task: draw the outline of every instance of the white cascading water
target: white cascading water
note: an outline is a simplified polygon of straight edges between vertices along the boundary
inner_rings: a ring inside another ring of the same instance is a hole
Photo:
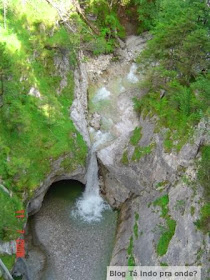
[[[132,83],[137,83],[139,80],[136,74],[137,70],[137,66],[134,62],[131,66],[130,71],[127,76],[127,79]]]
[[[97,222],[101,220],[103,211],[110,208],[110,207],[102,198],[99,193],[98,169],[98,166],[96,154],[94,147],[91,150],[90,155],[90,159],[87,172],[87,182],[84,194],[81,198],[77,200],[76,204],[76,208],[74,209],[73,214],[76,217],[80,217],[83,221],[88,222]]]
[[[104,201],[100,195],[99,189],[98,172],[98,166],[96,154],[97,151],[103,148],[113,140],[113,137],[110,132],[101,132],[100,130],[94,133],[93,145],[90,154],[90,158],[87,173],[87,182],[85,190],[82,197],[77,200],[75,208],[72,213],[74,217],[79,218],[86,222],[95,222],[100,221],[102,217],[103,211],[111,207]],[[113,94],[112,92],[108,90],[105,86],[98,89],[95,95],[92,100],[94,104],[105,100],[109,100]],[[139,80],[137,74],[137,66],[134,62],[130,68],[130,70],[126,77],[131,84],[136,84]],[[122,83],[119,90],[119,93],[124,92],[125,88]]]

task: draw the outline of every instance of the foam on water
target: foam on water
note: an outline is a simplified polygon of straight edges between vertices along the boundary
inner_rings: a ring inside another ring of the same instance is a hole
[[[111,94],[112,93],[105,88],[107,87],[103,87],[99,89],[93,99],[93,102],[100,102],[98,101],[109,99],[109,97]]]
[[[133,63],[130,69],[130,71],[127,76],[127,79],[132,83],[137,83],[139,80],[136,74],[137,70],[137,65],[134,63]]]
[[[112,140],[113,140],[113,137],[110,132],[101,132],[100,130],[95,133],[94,138],[93,151],[96,151],[100,149],[106,145],[106,144]]]
[[[99,193],[98,171],[98,165],[96,155],[94,148],[93,146],[92,149],[90,153],[90,158],[87,173],[87,182],[86,186],[85,191],[82,196],[77,201],[74,210],[72,211],[72,215],[76,218],[80,218],[84,221],[89,223],[90,222],[98,222],[101,220],[103,211],[109,209],[110,209],[110,207],[102,198]]]
[[[84,195],[80,198],[77,200],[75,209],[72,212],[73,216],[76,218],[80,218],[85,222],[89,222],[87,223],[94,222],[98,222],[102,219],[102,215],[104,211],[110,209],[110,206],[99,196],[101,195],[91,195],[91,194],[86,196],[84,192]]]

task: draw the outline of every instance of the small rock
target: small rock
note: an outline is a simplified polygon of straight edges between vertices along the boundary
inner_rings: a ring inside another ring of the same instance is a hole
[[[37,89],[33,87],[32,87],[29,92],[28,95],[33,96],[37,98],[41,98],[41,95],[39,91],[37,90],[39,89]]]
[[[97,15],[91,14],[87,14],[87,16],[86,16],[88,20],[92,21],[96,21],[97,19]]]
[[[92,116],[92,118],[90,122],[90,126],[92,126],[95,130],[99,130],[100,128],[101,117],[98,113],[94,113]]]

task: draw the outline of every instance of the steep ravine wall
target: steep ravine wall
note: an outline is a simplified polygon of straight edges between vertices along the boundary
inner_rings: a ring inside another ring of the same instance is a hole
[[[30,216],[38,212],[42,205],[43,199],[49,188],[54,182],[61,180],[69,179],[76,180],[84,184],[86,183],[86,166],[78,164],[76,160],[74,162],[72,159],[73,155],[74,155],[72,151],[69,151],[55,160],[52,157],[50,160],[50,172],[46,175],[44,179],[35,190],[31,196],[30,200],[27,201],[26,210],[27,216]],[[87,86],[84,85],[85,78],[82,70],[81,72],[82,64],[77,68],[75,69],[74,76],[75,89],[74,92],[74,102],[71,108],[72,110],[69,109],[69,117],[74,108],[75,103],[79,104],[79,108],[80,118],[84,117],[80,122],[80,124],[84,123],[84,128],[87,129],[87,126],[85,122],[85,113],[87,110],[87,102],[80,100],[80,92],[84,92],[83,97],[87,99]],[[62,94],[61,91],[68,85],[67,76],[72,73],[72,67],[69,62],[69,52],[63,50],[62,54],[59,53],[55,55],[54,60],[54,66],[57,72],[53,74],[61,77],[59,89],[57,91],[58,96]],[[0,244],[0,255],[14,255],[16,252],[16,244],[15,239],[7,242],[1,241]],[[24,271],[24,263],[19,263],[15,266],[14,270],[20,271]],[[86,145],[89,146],[89,138],[88,134],[85,135],[81,129],[81,134],[86,142]],[[39,92],[32,87],[33,90],[30,91],[34,98],[39,98]],[[26,223],[24,227],[27,232],[27,223],[28,217],[26,217]],[[77,123],[75,122],[75,126],[77,129]],[[72,136],[76,138],[76,133]],[[77,148],[75,145],[75,151]],[[75,119],[72,117],[73,121]],[[27,250],[27,243],[26,248]]]
[[[203,196],[203,189],[197,181],[197,167],[195,162],[200,159],[200,147],[209,143],[207,132],[209,128],[208,124],[204,119],[199,123],[189,143],[185,144],[178,153],[174,151],[167,153],[164,148],[163,141],[163,131],[156,132],[156,118],[149,119],[135,116],[130,102],[133,95],[129,91],[119,96],[117,112],[122,111],[121,120],[114,126],[122,131],[119,137],[97,153],[100,169],[101,192],[112,206],[120,210],[120,214],[116,239],[111,265],[126,265],[130,264],[143,265],[202,265],[203,269],[202,279],[207,279],[209,260],[208,256],[209,248],[209,236],[196,228],[194,223],[199,219],[201,207],[204,203]],[[138,53],[144,46],[146,37],[138,38],[132,35],[127,41],[123,49],[117,50],[120,57],[119,62],[113,62],[108,55],[105,59],[102,55],[98,59],[100,66],[94,61],[90,61],[94,67],[89,67],[89,78],[92,83],[106,83],[110,76],[119,76],[124,63],[131,63],[135,59],[136,49]],[[144,147],[151,147],[150,151],[139,159],[131,159],[135,148],[129,141],[136,126],[141,127],[141,138],[137,146]],[[94,124],[94,114],[91,114],[89,123]],[[126,150],[126,160],[122,159]],[[137,91],[138,96],[145,92]],[[99,130],[100,123],[94,127]],[[96,116],[100,121],[100,114]]]
[[[168,153],[164,150],[162,131],[156,132],[156,120],[138,117],[133,110],[132,97],[145,93],[140,91],[136,92],[131,90],[120,95],[115,113],[120,112],[120,120],[115,126],[119,133],[118,137],[99,151],[97,155],[100,169],[99,174],[101,193],[113,208],[120,210],[118,226],[115,245],[112,256],[111,265],[129,265],[131,260],[137,265],[203,265],[203,279],[207,279],[207,270],[209,263],[208,255],[209,249],[209,237],[197,229],[194,223],[199,219],[200,209],[203,204],[203,190],[196,179],[198,169],[194,161],[199,159],[201,145],[210,143],[207,134],[209,128],[207,122],[202,120],[197,127],[191,141],[183,146],[179,153],[174,152]],[[89,139],[88,129],[100,130],[101,113],[94,114],[87,111],[88,105],[87,92],[89,85],[102,84],[106,85],[109,80],[120,75],[124,66],[131,65],[140,51],[144,48],[149,35],[145,34],[141,37],[129,36],[116,52],[119,61],[113,61],[113,55],[101,55],[97,58],[89,57],[86,63],[81,63],[80,69],[81,77],[76,98],[71,115],[84,139]],[[130,143],[130,139],[136,126],[141,127],[142,136],[138,145],[142,147],[147,147],[152,144],[151,152],[137,160],[131,160],[135,148]],[[123,163],[123,154],[126,149],[128,161]],[[169,243],[165,239],[166,235],[169,235]],[[85,125],[82,121],[86,118]]]
[[[202,202],[202,186],[192,184],[196,179],[196,167],[194,163],[195,159],[199,157],[199,149],[202,144],[208,141],[206,137],[207,124],[203,122],[199,124],[195,134],[193,144],[186,144],[179,153],[165,153],[163,145],[163,138],[160,132],[155,132],[155,119],[151,120],[138,117],[133,110],[131,99],[134,93],[127,93],[120,97],[119,105],[122,110],[122,121],[118,126],[122,128],[119,137],[97,153],[100,168],[99,174],[101,194],[105,197],[112,207],[120,210],[116,240],[112,256],[111,265],[128,265],[130,259],[134,260],[136,265],[202,265],[208,268],[209,237],[196,229],[194,222],[198,219]],[[113,55],[102,55],[96,58],[90,57],[85,64],[82,51],[79,55],[81,62],[75,72],[75,98],[70,111],[70,117],[90,148],[91,144],[88,129],[97,123],[96,117],[88,112],[88,98],[87,93],[89,85],[109,78],[109,75],[117,75],[124,64],[131,64],[146,42],[147,36],[140,37],[130,36],[117,52],[119,59],[116,63],[112,60]],[[40,185],[27,207],[28,212],[31,216],[40,209],[44,196],[52,183],[64,179],[73,179],[85,183],[86,167],[78,167],[72,173],[60,165],[64,158],[60,158],[52,164],[51,172]],[[144,147],[154,143],[151,153],[144,156],[138,161],[130,160],[134,147],[129,143],[132,133],[136,126],[142,126],[142,137],[138,145]],[[159,252],[157,248],[160,240],[168,229],[166,223],[173,220],[174,227],[169,244],[165,244],[165,248]],[[0,246],[4,252],[14,253],[14,242]],[[164,206],[168,215],[162,215],[163,205],[156,199],[165,197]],[[122,159],[125,148],[129,159],[125,164]],[[202,279],[207,279],[205,271]],[[128,122],[129,118],[133,121]],[[187,177],[188,181],[183,179]]]

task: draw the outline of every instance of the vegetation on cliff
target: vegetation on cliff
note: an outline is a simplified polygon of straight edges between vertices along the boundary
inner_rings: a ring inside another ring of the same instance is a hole
[[[76,45],[74,36],[70,36],[64,25],[57,24],[59,19],[56,10],[46,2],[37,0],[24,3],[20,1],[10,1],[7,7],[6,22],[3,18],[3,13],[1,9],[0,18],[0,102],[0,183],[12,193],[12,198],[0,187],[0,195],[1,214],[0,227],[0,239],[7,240],[14,239],[17,235],[16,230],[22,228],[22,224],[15,217],[14,212],[25,208],[23,204],[33,193],[40,183],[50,171],[53,161],[62,156],[70,157],[74,163],[73,168],[85,164],[87,148],[81,136],[76,130],[70,118],[69,109],[73,100],[73,92],[74,86],[73,71],[76,60],[75,51]],[[62,64],[65,55],[69,61],[69,70],[65,73],[56,68],[55,58],[60,59]],[[61,88],[61,82],[64,78],[64,86]]]
[[[141,86],[148,91],[143,98],[134,100],[136,110],[145,116],[158,115],[157,127],[163,131],[165,151],[180,150],[189,139],[196,124],[209,116],[210,88],[208,68],[209,58],[209,27],[208,23],[209,15],[207,1],[193,0],[151,0],[135,0],[107,1],[103,0],[79,1],[76,6],[70,5],[64,15],[58,1],[34,1],[8,0],[0,3],[0,193],[0,204],[2,209],[0,224],[0,239],[5,241],[17,238],[16,230],[22,228],[24,221],[20,223],[15,217],[14,212],[25,207],[24,203],[33,195],[34,191],[50,171],[52,163],[61,156],[65,158],[62,165],[64,168],[71,163],[71,170],[85,163],[87,148],[81,136],[76,130],[69,116],[69,109],[72,103],[74,86],[73,72],[77,62],[77,52],[82,46],[88,51],[95,55],[112,52],[119,43],[119,38],[125,38],[126,30],[121,21],[121,12],[125,14],[128,21],[135,17],[139,33],[148,30],[152,33],[152,38],[138,60],[146,77]],[[167,206],[164,201],[156,202],[156,206],[160,206],[164,212],[161,216],[166,219],[167,228],[161,237],[157,247],[158,256],[165,255],[177,223],[169,217]],[[209,165],[210,159],[209,146],[202,150],[202,158],[198,175],[200,183],[204,186],[207,193],[209,193]],[[138,146],[141,136],[141,128],[136,128],[129,144],[135,148],[131,160],[137,161],[142,157],[150,153],[154,147],[153,143],[143,148]],[[209,209],[208,205],[201,208],[201,217],[197,222],[198,227],[205,230],[205,225],[209,218]],[[133,251],[133,236],[128,251],[130,265],[134,264]],[[67,58],[69,67],[66,72],[55,60],[63,62]],[[123,164],[129,164],[128,153],[125,149],[122,160]],[[137,237],[136,224],[134,230]]]
[[[154,114],[159,115],[158,127],[166,127],[164,144],[167,152],[174,148],[179,151],[192,134],[193,128],[200,120],[209,114],[209,102],[210,98],[209,93],[208,55],[209,45],[209,40],[208,35],[209,31],[208,20],[209,15],[206,1],[184,1],[180,0],[176,1],[159,1],[159,10],[156,15],[155,24],[152,28],[152,38],[148,43],[147,47],[140,56],[138,60],[144,70],[146,78],[141,86],[149,92],[141,99],[135,99],[135,106],[136,110],[144,115],[152,116]]]

